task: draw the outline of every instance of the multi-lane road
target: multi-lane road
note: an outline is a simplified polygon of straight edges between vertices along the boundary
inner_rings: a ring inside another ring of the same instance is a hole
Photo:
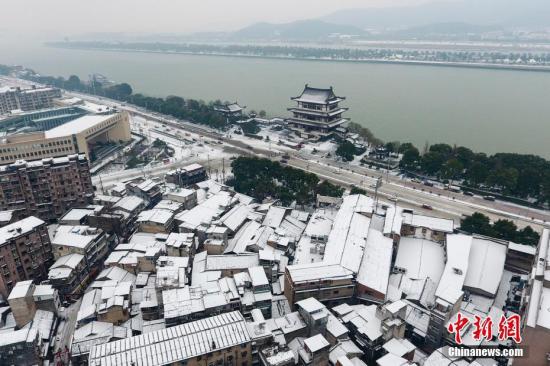
[[[502,201],[488,201],[479,196],[466,196],[460,193],[455,193],[436,187],[429,187],[383,172],[356,165],[352,165],[296,151],[271,143],[254,140],[247,141],[242,137],[230,137],[215,130],[178,120],[113,101],[78,94],[78,96],[100,103],[109,103],[132,114],[163,124],[177,131],[185,132],[200,136],[202,141],[222,141],[223,145],[210,144],[215,148],[256,155],[279,161],[284,153],[289,155],[287,165],[314,173],[323,178],[347,186],[354,185],[373,193],[377,179],[381,178],[382,184],[378,191],[379,197],[388,204],[392,204],[396,197],[399,205],[452,218],[458,222],[463,215],[470,215],[475,212],[480,212],[495,220],[505,218],[513,221],[519,226],[531,225],[537,227],[550,225],[550,212],[513,204]],[[194,162],[207,163],[205,157],[197,157],[190,160],[174,162],[166,165],[129,171],[123,171],[107,174],[102,177],[103,183],[115,182],[143,175],[158,176],[162,175],[168,170]],[[208,161],[212,165],[221,166],[221,158]],[[424,205],[429,205],[432,209],[427,209]]]
[[[241,136],[229,137],[215,130],[173,118],[115,101],[79,93],[70,92],[69,94],[92,102],[106,104],[167,126],[174,130],[200,137],[201,141],[223,141],[222,145],[212,144],[212,148],[221,149],[235,153],[253,154],[280,161],[282,154],[289,154],[288,165],[314,173],[325,179],[344,185],[355,185],[373,193],[376,180],[380,177],[383,183],[378,192],[381,199],[389,204],[396,198],[399,205],[425,211],[432,211],[436,215],[451,217],[458,221],[463,216],[478,212],[484,213],[493,220],[504,218],[512,220],[519,226],[532,225],[536,227],[550,226],[550,211],[535,209],[500,201],[488,201],[479,196],[466,196],[460,193],[455,193],[436,187],[429,187],[383,172],[360,166],[347,164],[296,151],[274,144],[250,139],[250,143]],[[107,187],[118,182],[145,175],[152,176],[160,176],[169,170],[195,162],[220,167],[221,159],[207,159],[203,155],[159,166],[105,173],[94,177],[94,184],[102,184]],[[141,126],[147,128],[155,123]],[[432,209],[427,209],[425,205],[429,205]]]

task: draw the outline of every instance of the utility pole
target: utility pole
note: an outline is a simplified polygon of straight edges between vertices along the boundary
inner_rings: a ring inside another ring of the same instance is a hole
[[[373,209],[375,212],[378,206],[378,190],[382,183],[382,177],[378,177],[375,186],[375,190],[374,205]]]
[[[103,194],[105,195],[105,192],[101,176],[101,174],[99,174],[100,185],[102,193]]]
[[[222,183],[225,184],[225,158],[222,158]]]

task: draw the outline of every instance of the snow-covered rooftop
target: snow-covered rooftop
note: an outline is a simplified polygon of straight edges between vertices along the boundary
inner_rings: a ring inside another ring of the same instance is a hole
[[[135,196],[126,196],[117,201],[113,206],[114,209],[118,208],[124,211],[131,213],[138,209],[140,207],[145,205],[145,201],[139,197]]]
[[[250,206],[241,204],[234,207],[220,218],[220,222],[225,226],[231,230],[232,232],[236,232],[243,224],[252,211]]]
[[[294,283],[311,281],[323,279],[351,279],[353,276],[353,272],[338,264],[328,264],[321,262],[287,266],[287,269]]]
[[[54,138],[68,136],[75,134],[77,134],[99,125],[102,123],[107,121],[113,117],[113,115],[86,115],[81,117],[49,130],[45,131],[45,138]]]
[[[304,340],[304,343],[311,352],[314,353],[330,346],[329,342],[320,334],[318,334],[312,337],[311,337]]]
[[[442,276],[436,291],[436,296],[448,302],[449,304],[454,305],[463,294],[462,289],[468,269],[471,245],[472,245],[472,237],[468,235],[458,234],[451,234],[446,237],[447,262]]]
[[[474,237],[472,241],[470,252],[468,269],[464,283],[465,286],[471,289],[477,289],[494,296],[497,292],[503,273],[507,250],[507,244],[499,242],[486,238]]]
[[[248,271],[251,279],[252,285],[253,287],[264,286],[268,286],[269,282],[266,275],[263,267],[261,266],[257,266],[249,268],[248,267]]]
[[[286,208],[275,206],[271,206],[268,211],[262,223],[264,226],[268,226],[273,228],[275,229],[279,228],[283,220],[287,210]]]
[[[158,224],[165,225],[171,221],[174,215],[173,211],[164,209],[160,209],[156,208],[156,209],[147,210],[140,213],[136,221],[142,223],[146,222],[150,222]]]
[[[385,295],[388,285],[389,277],[391,269],[391,265],[393,249],[393,244],[392,239],[386,237],[379,231],[370,228],[368,233],[366,246],[357,276],[358,283],[381,293]]]
[[[403,223],[415,227],[421,227],[429,229],[435,231],[439,231],[447,233],[452,233],[454,229],[454,222],[452,219],[448,219],[429,216],[405,212],[403,215]]]
[[[332,228],[325,248],[324,261],[331,264],[338,263],[344,267],[356,273],[358,272],[366,243],[366,239],[370,224],[370,219],[365,214],[372,213],[373,200],[365,195],[351,195],[344,198],[343,202],[334,220]]]
[[[213,195],[202,203],[187,211],[178,214],[175,218],[176,220],[181,222],[180,226],[187,228],[185,229],[193,230],[202,224],[210,224],[213,219],[217,218],[224,213],[226,209],[230,206],[233,201],[233,199],[229,193],[225,191],[221,191],[218,193]]]
[[[131,363],[142,366],[150,366],[175,363],[219,350],[246,343],[251,340],[244,318],[240,312],[235,311],[172,327],[132,337],[122,340],[93,346],[90,352],[89,362],[90,366],[110,365],[115,366],[126,366]]]
[[[85,249],[104,233],[102,230],[82,225],[60,225],[54,230],[54,235],[51,239],[51,243],[55,245]]]
[[[3,244],[12,239],[27,234],[39,226],[45,224],[45,222],[38,218],[33,216],[30,216],[11,224],[5,226],[0,229],[0,244]]]
[[[398,251],[394,267],[405,270],[404,276],[410,279],[420,279],[429,278],[436,283],[438,283],[442,275],[445,263],[445,256],[443,247],[441,244],[428,240],[409,237],[402,237],[400,240]]]

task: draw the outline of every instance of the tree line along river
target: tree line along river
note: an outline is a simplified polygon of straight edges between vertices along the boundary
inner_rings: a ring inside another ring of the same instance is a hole
[[[290,97],[299,95],[305,83],[320,87],[334,86],[336,94],[347,98],[343,104],[351,109],[345,114],[348,118],[371,129],[376,136],[384,140],[411,141],[420,148],[426,143],[443,142],[465,146],[488,153],[503,152],[532,153],[550,159],[550,136],[550,73],[520,71],[344,62],[210,56],[84,50],[51,48],[36,44],[8,48],[12,51],[3,53],[0,63],[24,65],[46,75],[68,76],[74,73],[84,80],[92,73],[101,73],[118,82],[129,82],[137,92],[157,96],[178,95],[197,99],[237,101],[251,109],[267,111],[270,116],[288,116],[286,108],[292,105]]]

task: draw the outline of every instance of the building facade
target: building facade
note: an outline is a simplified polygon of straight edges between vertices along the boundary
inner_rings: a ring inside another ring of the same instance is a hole
[[[90,160],[93,148],[97,143],[129,141],[131,137],[128,114],[123,112],[106,115],[86,115],[46,131],[6,136],[0,143],[0,164],[6,164],[21,160],[35,160],[52,157],[58,157],[78,153],[84,154]]]
[[[0,88],[0,114],[6,114],[14,110],[28,111],[46,108],[50,108],[54,106],[54,99],[61,97],[61,92],[58,88],[44,87],[37,87],[33,85],[30,89],[22,89],[18,87],[10,87]]]
[[[338,264],[312,263],[301,265],[292,265],[286,267],[285,275],[284,294],[293,310],[297,302],[312,297],[330,306],[336,305],[349,300],[353,297],[355,290],[355,281],[353,273],[345,268]]]
[[[12,164],[0,166],[0,210],[13,210],[25,216],[36,216],[44,220],[49,221],[57,218],[73,207],[90,204],[93,196],[93,189],[87,158],[83,155],[73,155],[60,158],[54,158],[31,162],[22,161]]]
[[[0,228],[0,294],[6,298],[18,281],[31,280],[39,281],[47,278],[48,269],[53,261],[53,256],[46,223],[35,217],[31,216],[24,219],[4,227]]]
[[[165,179],[167,183],[171,183],[181,187],[185,187],[205,180],[207,179],[207,175],[206,170],[202,165],[198,164],[191,164],[191,165],[184,167],[171,171],[166,174]]]

